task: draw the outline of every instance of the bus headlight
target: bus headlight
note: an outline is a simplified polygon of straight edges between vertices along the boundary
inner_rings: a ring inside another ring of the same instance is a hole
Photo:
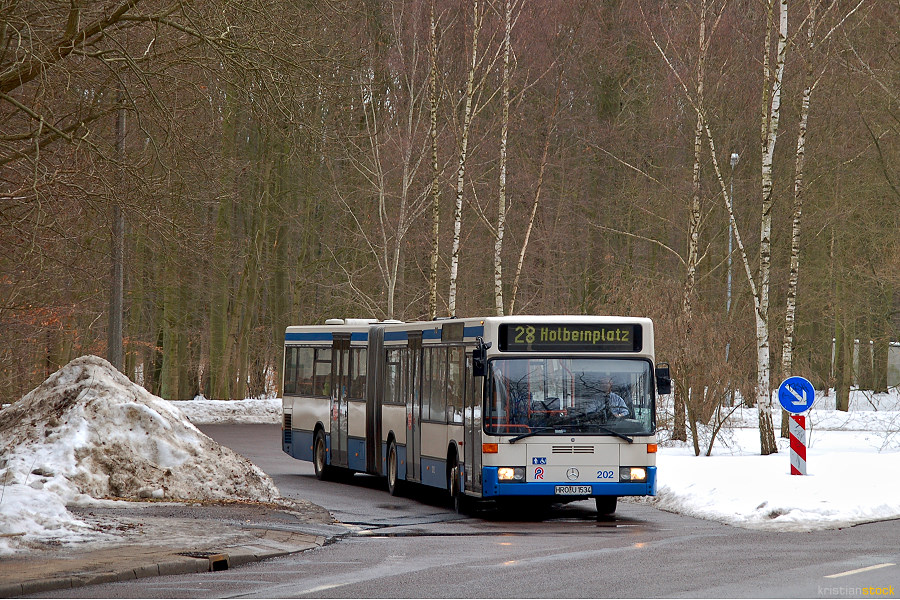
[[[525,469],[522,467],[500,467],[497,472],[499,481],[504,482],[523,482],[525,479]]]
[[[647,478],[647,473],[645,468],[641,467],[620,467],[620,481],[627,482],[645,482]]]

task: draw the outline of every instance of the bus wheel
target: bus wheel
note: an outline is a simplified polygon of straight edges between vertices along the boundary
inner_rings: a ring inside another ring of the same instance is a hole
[[[597,496],[595,499],[596,503],[596,507],[598,515],[610,515],[616,512],[617,504],[617,496]]]
[[[458,514],[464,514],[468,507],[467,498],[464,492],[460,488],[459,479],[460,481],[460,468],[458,463],[455,459],[447,477],[449,477],[448,486],[452,504],[454,511]]]
[[[399,460],[395,442],[392,440],[389,445],[387,459],[387,485],[390,496],[398,496],[402,486],[398,476],[399,468]]]
[[[324,480],[328,479],[331,471],[330,467],[327,463],[327,449],[324,432],[320,428],[315,435],[313,449],[313,460],[316,477],[320,480]]]

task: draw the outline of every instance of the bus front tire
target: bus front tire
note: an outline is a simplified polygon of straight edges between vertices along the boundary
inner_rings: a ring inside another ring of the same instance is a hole
[[[457,459],[453,459],[452,465],[448,474],[448,489],[450,496],[452,507],[457,514],[464,515],[468,514],[472,508],[472,503],[469,497],[465,493],[460,484],[460,476],[461,470]]]
[[[388,446],[387,463],[387,483],[388,491],[391,496],[396,496],[400,495],[402,485],[399,479],[399,460],[395,442],[392,440]]]
[[[595,496],[596,507],[598,515],[611,515],[616,512],[618,498],[615,496]]]

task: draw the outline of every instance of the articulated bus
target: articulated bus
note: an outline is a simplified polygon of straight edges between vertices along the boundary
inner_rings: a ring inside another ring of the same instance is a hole
[[[287,327],[285,337],[282,450],[294,458],[312,462],[320,480],[343,473],[366,473],[386,477],[388,491],[394,496],[409,483],[446,489],[458,511],[473,500],[566,502],[595,497],[598,513],[613,514],[618,497],[656,495],[655,395],[670,392],[669,365],[655,366],[653,324],[648,318],[597,316],[515,316],[408,322],[329,318],[325,325]]]

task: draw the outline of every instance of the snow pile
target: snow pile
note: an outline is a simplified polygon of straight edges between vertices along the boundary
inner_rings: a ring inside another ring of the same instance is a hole
[[[194,425],[227,423],[232,424],[280,424],[282,420],[282,402],[280,398],[266,399],[251,399],[230,401],[216,400],[210,400],[198,395],[194,400],[172,402]]]
[[[742,426],[726,429],[713,449],[713,456],[694,457],[691,443],[660,449],[658,457],[658,496],[650,502],[661,509],[747,528],[784,531],[806,531],[844,527],[867,522],[900,518],[900,435],[900,393],[882,394],[874,404],[860,392],[854,392],[855,401],[851,401],[852,412],[837,411],[825,401],[817,404],[807,417],[807,476],[790,476],[788,440],[778,438],[779,453],[760,457],[759,431],[755,426],[757,409],[743,409],[735,421]],[[777,429],[780,423],[780,411],[775,411],[773,420]]]
[[[239,499],[271,502],[281,495],[271,479],[252,463],[202,434],[177,408],[136,385],[101,358],[86,355],[71,362],[21,399],[0,411],[0,537],[0,554],[43,540],[64,538],[70,542],[99,536],[65,510],[66,503],[90,503],[93,498],[167,499],[172,500],[216,500]]]

